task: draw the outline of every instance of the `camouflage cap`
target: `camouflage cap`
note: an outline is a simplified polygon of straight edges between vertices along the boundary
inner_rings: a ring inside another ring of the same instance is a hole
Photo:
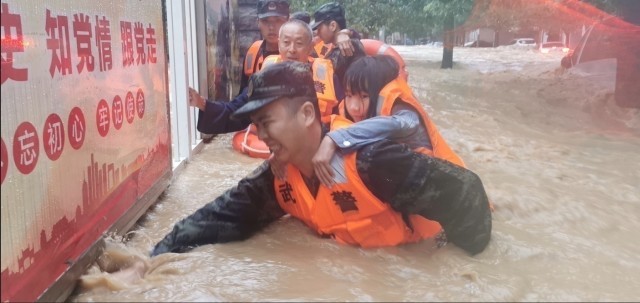
[[[294,61],[285,61],[272,64],[264,68],[250,77],[247,89],[248,102],[233,113],[232,118],[237,119],[245,118],[252,113],[270,103],[284,97],[294,97],[303,96],[310,97],[310,101],[316,102],[315,106],[317,107],[317,98],[310,64]]]
[[[345,12],[343,8],[339,3],[335,2],[331,2],[323,5],[318,8],[314,13],[314,23],[310,25],[312,29],[315,30],[325,21],[333,21],[331,20],[340,21],[345,20]]]
[[[290,7],[289,1],[285,0],[258,0],[257,5],[257,14],[259,19],[275,16],[284,17],[288,18],[290,13]]]

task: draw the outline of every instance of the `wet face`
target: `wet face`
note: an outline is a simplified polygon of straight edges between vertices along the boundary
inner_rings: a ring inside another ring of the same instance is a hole
[[[345,93],[345,109],[353,119],[354,122],[358,122],[366,119],[370,104],[370,99],[368,94],[364,92],[355,93],[354,95],[351,91],[347,89]]]
[[[302,25],[294,23],[290,23],[281,28],[278,46],[279,44],[279,53],[284,60],[292,61],[307,62],[313,46],[311,42],[312,37],[309,37],[308,31]]]
[[[318,37],[326,44],[332,43],[333,42],[335,26],[335,22],[323,22],[322,24],[318,26],[316,30],[317,34]]]
[[[300,120],[297,112],[293,112],[286,104],[288,98],[282,98],[263,107],[251,115],[252,122],[256,125],[259,139],[264,141],[274,155],[275,158],[282,163],[289,163],[299,157],[302,149],[306,142],[306,137],[304,131],[304,123]]]
[[[274,46],[278,44],[278,34],[281,26],[287,21],[287,17],[272,16],[264,18],[258,20],[258,26],[261,34],[268,44],[274,45]]]

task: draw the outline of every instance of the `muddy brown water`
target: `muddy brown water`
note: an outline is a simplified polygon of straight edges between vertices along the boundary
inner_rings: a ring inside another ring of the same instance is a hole
[[[573,76],[559,68],[560,55],[547,56],[531,51],[508,49],[456,49],[454,55],[457,63],[453,70],[439,70],[441,49],[417,46],[397,48],[409,63],[410,83],[444,136],[472,170],[479,174],[495,207],[492,240],[484,253],[471,257],[451,244],[437,250],[431,241],[391,248],[365,249],[340,245],[329,239],[318,238],[309,228],[292,218],[284,218],[246,241],[203,246],[182,254],[166,254],[150,259],[147,253],[180,219],[194,211],[234,184],[262,162],[239,154],[231,149],[231,135],[218,136],[190,161],[157,203],[138,224],[127,243],[109,239],[107,252],[81,280],[80,286],[69,301],[459,301],[634,301],[640,294],[640,164],[640,115],[638,111],[615,107],[610,93],[595,88],[582,78]]]

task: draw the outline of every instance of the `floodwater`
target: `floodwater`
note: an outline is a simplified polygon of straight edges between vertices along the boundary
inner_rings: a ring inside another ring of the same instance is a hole
[[[615,106],[612,94],[585,79],[562,70],[559,63],[562,54],[541,54],[531,50],[503,48],[489,49],[455,48],[454,53],[455,65],[453,70],[439,70],[442,49],[425,46],[398,46],[397,50],[406,58],[412,87],[452,147],[481,178],[495,207],[492,240],[484,252],[472,258],[450,243],[439,250],[430,242],[380,249],[363,249],[340,245],[329,239],[321,239],[295,219],[285,217],[246,241],[203,246],[184,254],[165,254],[149,260],[148,252],[178,221],[211,200],[261,163],[231,150],[230,135],[218,136],[199,153],[176,178],[161,199],[139,223],[127,243],[109,239],[107,251],[81,280],[72,301],[636,301],[640,295],[640,112]]]

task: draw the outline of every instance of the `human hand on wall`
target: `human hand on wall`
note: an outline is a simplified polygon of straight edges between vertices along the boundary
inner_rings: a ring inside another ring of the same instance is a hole
[[[189,87],[188,91],[189,95],[189,105],[195,107],[196,107],[203,111],[205,110],[206,102],[199,94],[196,90],[190,87]]]

